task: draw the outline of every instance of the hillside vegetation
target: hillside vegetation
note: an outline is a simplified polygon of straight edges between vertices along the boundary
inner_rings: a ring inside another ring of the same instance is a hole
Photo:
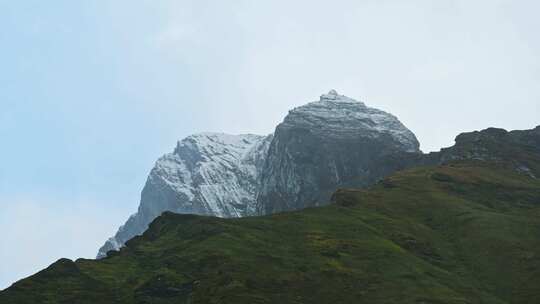
[[[0,294],[0,303],[306,303],[539,303],[540,296],[540,180],[500,167],[478,162],[460,162],[437,167],[417,168],[399,173],[384,180],[368,190],[340,190],[334,195],[335,205],[270,216],[238,219],[224,219],[166,213],[153,222],[150,228],[143,236],[132,239],[122,251],[102,260],[60,260],[42,272],[19,282]]]
[[[540,178],[540,156],[534,142],[521,146],[515,142],[512,146],[495,145],[490,141],[471,139],[476,145],[464,145],[441,165],[418,167],[396,173],[365,190],[341,189],[335,193],[329,206],[267,216],[236,219],[226,219],[165,213],[154,221],[143,235],[130,240],[120,252],[110,252],[107,258],[100,260],[61,260],[33,276],[18,282],[0,293],[0,303],[315,303],[490,303],[540,303]],[[486,153],[495,148],[498,155]]]

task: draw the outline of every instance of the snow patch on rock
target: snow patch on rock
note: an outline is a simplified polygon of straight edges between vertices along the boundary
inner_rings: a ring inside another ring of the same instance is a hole
[[[157,161],[149,176],[142,193],[139,209],[99,251],[98,258],[105,257],[108,250],[118,250],[129,239],[144,232],[151,221],[166,211],[171,211],[177,213],[189,213],[221,217],[239,217],[254,214],[255,210],[256,193],[258,188],[259,177],[272,136],[244,135],[231,135],[219,133],[202,133],[190,136],[178,142],[174,152],[165,155]]]
[[[331,90],[328,94],[322,94],[319,100],[291,110],[283,123],[285,125],[303,126],[307,128],[320,128],[330,133],[350,133],[359,136],[364,136],[377,137],[383,134],[389,135],[398,141],[403,147],[405,151],[411,152],[415,152],[419,151],[419,144],[414,134],[401,123],[395,116],[384,111],[369,107],[362,102],[343,95],[339,95],[335,90]]]

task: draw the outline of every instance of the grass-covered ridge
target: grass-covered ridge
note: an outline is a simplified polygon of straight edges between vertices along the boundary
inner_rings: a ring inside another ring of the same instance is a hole
[[[155,221],[144,235],[131,240],[122,251],[103,260],[61,260],[34,276],[19,282],[0,294],[0,303],[540,303],[540,180],[514,170],[484,162],[467,161],[432,167],[417,168],[393,175],[368,190],[340,190],[334,195],[335,205],[270,216],[238,219],[223,219],[166,213]]]
[[[268,216],[237,219],[224,219],[167,213],[156,219],[144,235],[130,240],[120,252],[112,252],[103,260],[60,260],[32,277],[20,281],[0,293],[0,304],[47,303],[376,303],[501,303],[540,303],[540,126],[533,130],[507,132],[498,128],[459,135],[454,147],[424,156],[416,155],[406,159],[409,165],[425,165],[396,173],[366,190],[342,189],[337,191],[330,206]]]

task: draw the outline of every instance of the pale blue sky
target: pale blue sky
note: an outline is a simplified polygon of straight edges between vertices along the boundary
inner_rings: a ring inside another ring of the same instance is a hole
[[[331,88],[397,115],[418,137],[425,152],[451,145],[458,132],[497,126],[512,129],[533,127],[540,124],[540,41],[538,34],[540,23],[536,15],[540,8],[536,1],[473,0],[409,1],[272,1],[58,0],[0,0],[0,232],[0,289],[62,257],[93,257],[99,247],[137,208],[139,196],[147,174],[157,157],[172,150],[176,140],[194,132],[207,131],[269,134],[291,107],[313,100]]]

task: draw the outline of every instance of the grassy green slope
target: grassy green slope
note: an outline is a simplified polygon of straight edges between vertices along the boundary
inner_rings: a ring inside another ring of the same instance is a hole
[[[460,162],[443,166],[418,168],[398,173],[367,190],[340,190],[334,195],[335,205],[269,216],[238,219],[223,219],[166,213],[155,221],[144,235],[131,240],[126,248],[103,260],[60,260],[47,269],[0,292],[0,303],[297,303],[540,303],[540,180],[501,166],[478,162]]]

